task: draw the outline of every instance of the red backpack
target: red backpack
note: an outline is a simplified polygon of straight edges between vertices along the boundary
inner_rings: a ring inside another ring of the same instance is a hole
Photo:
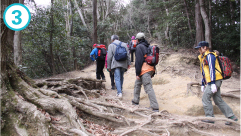
[[[223,79],[229,79],[231,76],[233,71],[230,59],[228,57],[222,56],[218,56],[217,59],[218,59],[221,70],[222,71],[219,71],[216,69],[223,77]]]
[[[97,61],[98,60],[105,60],[106,54],[107,53],[106,50],[105,45],[97,45],[98,53]]]
[[[148,64],[152,66],[154,66],[158,64],[159,60],[159,47],[155,46],[149,46],[148,49],[147,58],[146,56],[145,60],[147,63]]]

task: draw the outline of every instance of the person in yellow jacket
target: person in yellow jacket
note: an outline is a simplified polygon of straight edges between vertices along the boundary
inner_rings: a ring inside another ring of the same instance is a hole
[[[226,117],[235,121],[239,120],[236,117],[233,113],[232,109],[222,100],[221,95],[220,89],[222,82],[223,76],[217,71],[221,71],[221,69],[218,61],[216,52],[212,52],[210,51],[208,42],[204,41],[201,41],[196,48],[199,52],[200,54],[198,57],[200,61],[200,67],[202,75],[202,82],[201,91],[203,92],[202,101],[206,117],[214,117],[212,104],[211,97],[213,97],[214,102],[219,108]],[[210,123],[214,123],[214,121],[210,120],[201,120],[204,122]],[[230,125],[232,123],[228,122],[227,121],[226,125]]]

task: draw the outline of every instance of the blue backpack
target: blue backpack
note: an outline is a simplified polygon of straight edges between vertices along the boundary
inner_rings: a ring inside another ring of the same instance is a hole
[[[118,46],[116,43],[112,43],[115,44],[117,46],[116,49],[114,57],[116,61],[122,61],[127,60],[127,53],[126,48],[121,46],[122,42],[120,42]]]

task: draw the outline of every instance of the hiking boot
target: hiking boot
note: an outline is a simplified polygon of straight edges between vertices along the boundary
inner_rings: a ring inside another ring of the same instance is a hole
[[[132,105],[139,105],[139,103],[135,103],[132,99]]]
[[[237,117],[234,115],[232,117],[228,117],[228,119],[230,119],[234,121],[238,121]],[[225,125],[232,125],[232,122],[226,122]]]
[[[118,94],[117,95],[118,98],[122,98],[122,93],[120,93]]]
[[[235,121],[238,121],[237,117],[234,115],[231,117],[229,117],[227,118]]]
[[[226,122],[225,125],[232,125],[232,122]]]
[[[154,109],[151,111],[155,112],[159,112],[159,109]]]
[[[114,90],[117,88],[114,86],[113,85],[111,89]]]
[[[159,112],[159,109],[153,109],[150,107],[145,107],[148,109],[153,111],[154,112]]]
[[[214,121],[210,120],[200,120],[203,122],[210,123],[214,124]]]

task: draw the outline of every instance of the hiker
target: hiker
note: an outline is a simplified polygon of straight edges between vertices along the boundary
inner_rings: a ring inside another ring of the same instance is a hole
[[[111,89],[113,90],[117,89],[116,88],[114,80],[114,72],[108,70],[107,68],[107,64],[108,50],[107,52],[105,62],[105,66],[110,75],[111,83],[111,87],[112,85]]]
[[[102,45],[94,44],[93,47],[93,49],[90,54],[90,57],[92,61],[96,61],[96,79],[101,80],[102,77],[102,80],[105,80],[105,76],[103,72],[103,71],[105,64],[105,59],[106,53],[102,55],[100,54],[98,54],[98,52],[101,48],[100,46]],[[98,46],[99,48],[99,49],[97,48]],[[92,56],[94,55],[95,57]]]
[[[152,84],[152,80],[151,79],[152,77],[155,73],[155,67],[147,64],[145,61],[145,58],[147,54],[148,48],[151,45],[145,40],[145,36],[144,33],[139,33],[136,35],[137,43],[135,54],[135,63],[136,75],[136,79],[134,89],[134,99],[132,99],[132,104],[135,105],[139,105],[141,88],[142,84],[143,84],[145,92],[148,94],[149,99],[150,103],[150,107],[153,111],[158,112],[159,112],[159,107]]]
[[[231,108],[222,100],[221,95],[220,87],[221,87],[223,77],[219,71],[221,71],[221,69],[218,61],[216,57],[219,56],[214,52],[210,51],[209,47],[209,43],[205,41],[201,41],[195,48],[199,50],[200,55],[198,57],[200,61],[200,66],[202,77],[202,82],[201,91],[203,92],[202,101],[205,114],[206,117],[214,117],[213,111],[213,107],[211,99],[211,97],[213,98],[214,102],[219,108],[226,117],[235,121],[239,120],[238,119],[234,114]],[[210,123],[214,123],[214,121],[210,120],[201,120],[204,122]],[[227,125],[232,124],[229,122],[224,123]]]
[[[129,48],[131,55],[131,62],[133,62],[134,55],[135,49],[136,51],[136,46],[137,42],[134,35],[133,37],[132,35],[131,41],[129,43]]]
[[[122,98],[122,93],[124,78],[124,72],[131,67],[130,66],[130,61],[129,52],[127,46],[127,44],[120,41],[119,42],[119,37],[116,35],[112,35],[111,38],[112,43],[108,46],[108,50],[107,65],[107,69],[110,71],[114,72],[115,86],[116,84],[117,92],[117,96],[118,98]],[[124,54],[124,58],[118,58],[119,53],[122,55],[123,54]],[[120,50],[122,51],[116,54],[117,51],[121,51]]]

